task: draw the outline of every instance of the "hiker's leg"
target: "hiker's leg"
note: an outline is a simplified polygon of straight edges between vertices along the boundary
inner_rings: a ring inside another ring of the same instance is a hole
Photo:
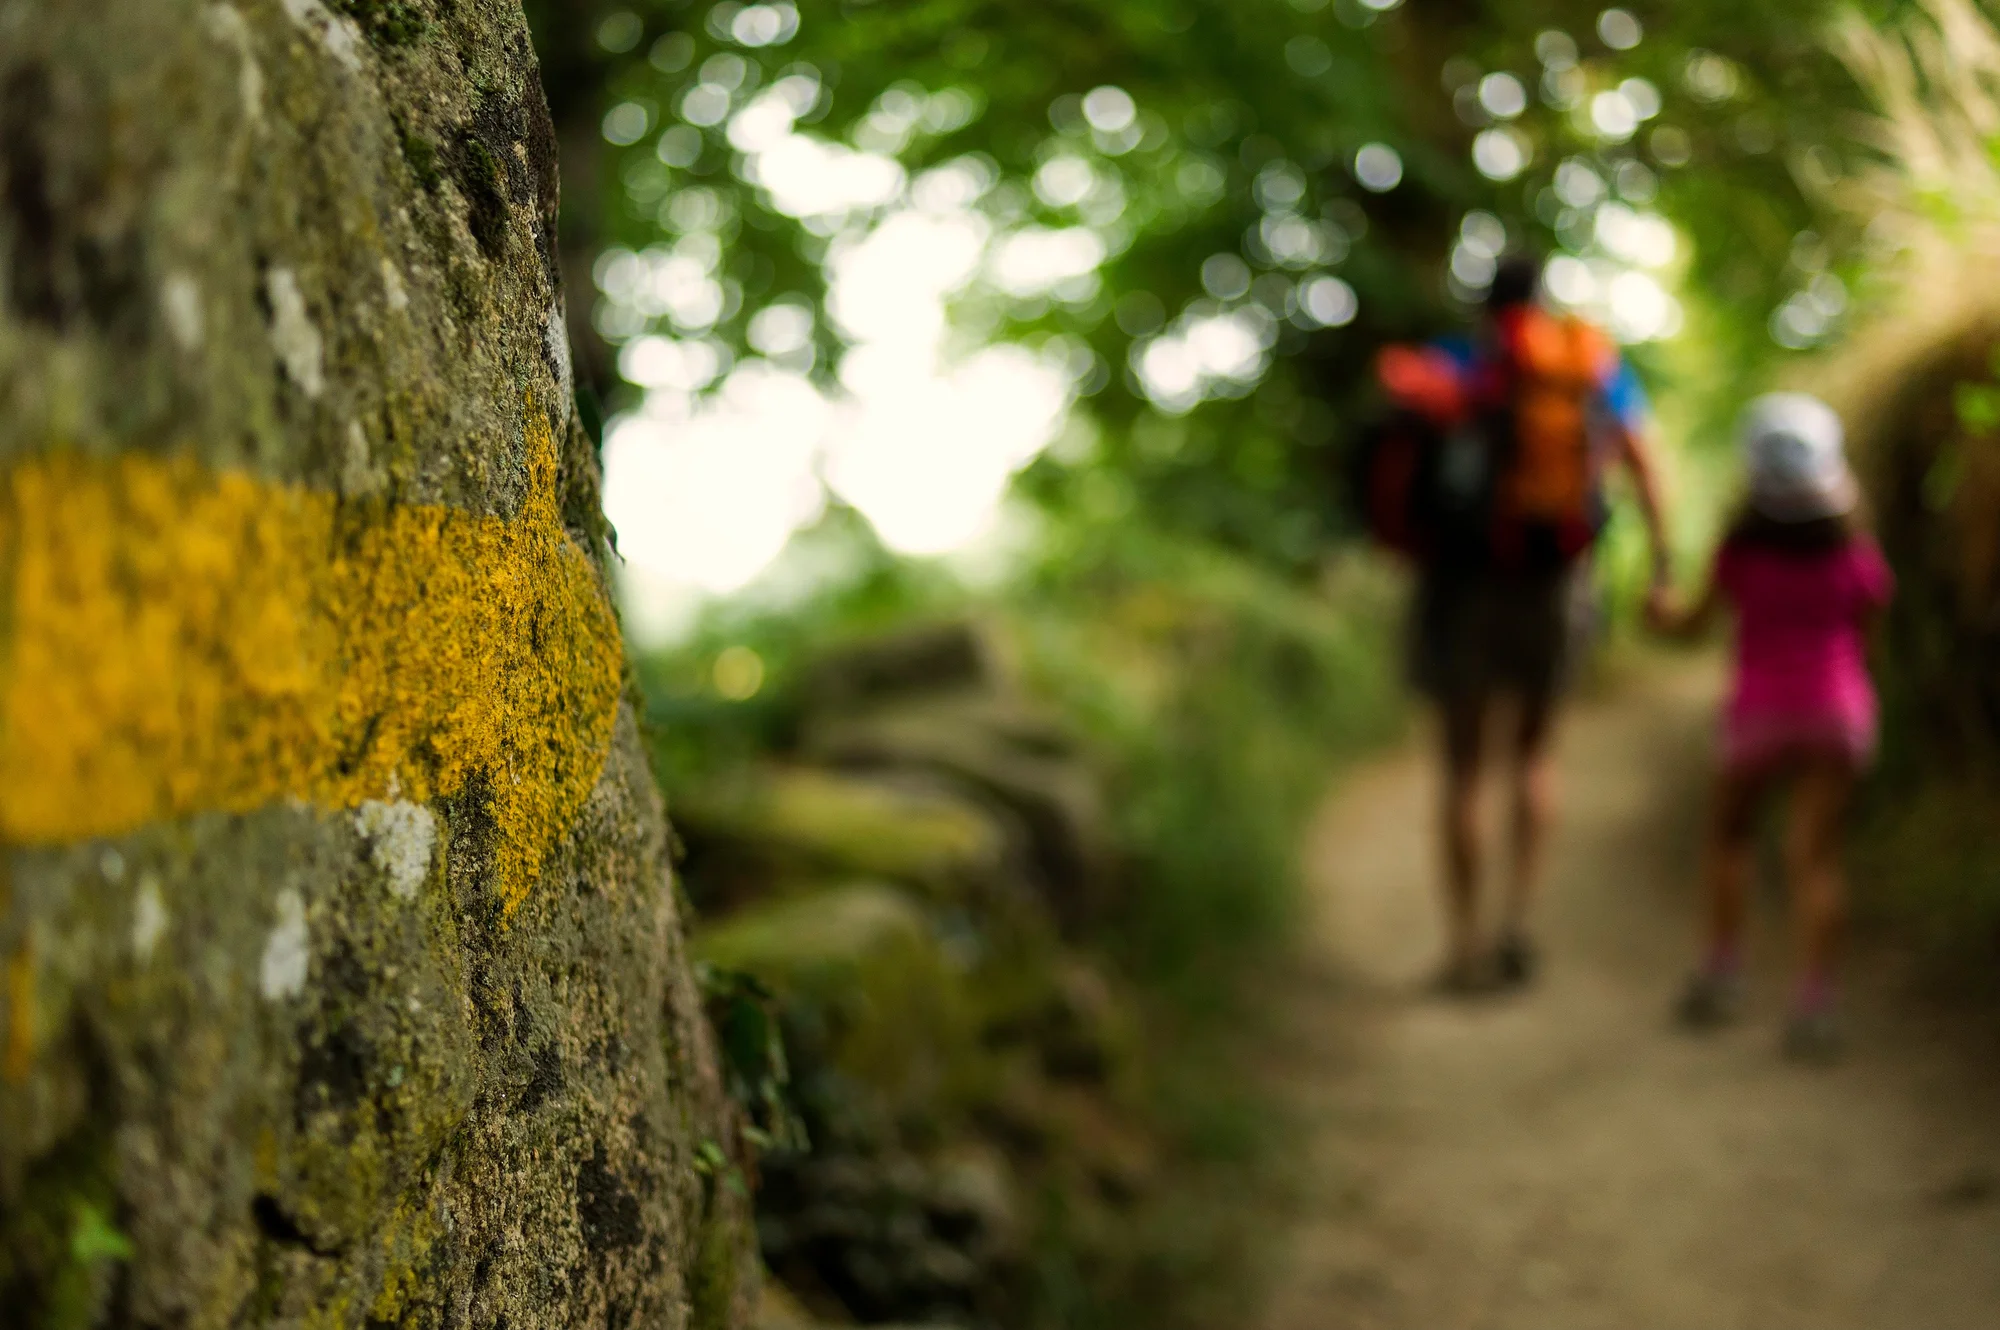
[[[1512,784],[1510,861],[1500,949],[1502,966],[1520,979],[1528,978],[1535,959],[1526,931],[1544,878],[1546,854],[1560,796],[1553,742],[1559,708],[1574,659],[1588,635],[1590,584],[1586,570],[1572,568],[1553,575],[1529,577],[1510,585],[1505,604],[1506,622],[1496,626],[1496,637],[1506,650],[1504,672],[1519,701],[1513,724],[1510,753]]]
[[[1556,767],[1552,751],[1556,704],[1553,692],[1522,698],[1516,724],[1513,749],[1514,781],[1512,820],[1512,862],[1502,932],[1513,939],[1524,936],[1541,881],[1546,848],[1558,796]]]
[[[1801,769],[1794,790],[1785,848],[1786,869],[1797,929],[1801,1005],[1821,1005],[1828,996],[1845,928],[1847,892],[1841,857],[1844,822],[1854,783],[1853,767],[1842,758],[1830,756],[1808,760]]]
[[[1756,814],[1771,777],[1767,770],[1725,770],[1719,778],[1704,853],[1702,871],[1704,966],[1712,971],[1734,972],[1739,964],[1750,883],[1754,867]]]
[[[1483,740],[1487,709],[1484,697],[1474,694],[1447,699],[1441,707],[1445,766],[1442,808],[1442,831],[1445,853],[1448,963],[1456,967],[1471,965],[1478,951],[1478,895],[1482,861],[1478,819],[1478,799]]]

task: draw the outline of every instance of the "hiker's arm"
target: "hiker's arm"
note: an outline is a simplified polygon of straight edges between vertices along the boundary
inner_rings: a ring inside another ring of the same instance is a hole
[[[1621,423],[1617,431],[1621,456],[1632,478],[1652,554],[1651,582],[1655,589],[1666,588],[1671,582],[1671,554],[1667,538],[1663,496],[1651,443],[1640,428]]]
[[[1654,630],[1668,636],[1690,640],[1701,635],[1716,617],[1722,600],[1720,570],[1710,573],[1703,591],[1691,602],[1685,600],[1665,581],[1657,583],[1648,595],[1645,606],[1647,620]]]

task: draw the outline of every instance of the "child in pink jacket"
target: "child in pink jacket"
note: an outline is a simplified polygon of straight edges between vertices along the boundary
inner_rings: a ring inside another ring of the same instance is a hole
[[[1748,502],[1722,543],[1707,591],[1690,607],[1660,593],[1649,605],[1650,617],[1664,631],[1692,634],[1726,602],[1736,624],[1733,678],[1723,718],[1721,767],[1704,862],[1705,954],[1679,1002],[1678,1016],[1690,1028],[1714,1028],[1735,1018],[1742,1002],[1741,941],[1754,856],[1754,824],[1759,808],[1778,787],[1789,786],[1792,804],[1784,857],[1798,934],[1798,977],[1783,1047],[1793,1056],[1822,1061],[1838,1052],[1839,1031],[1834,1012],[1834,969],[1845,916],[1845,884],[1840,859],[1845,818],[1856,778],[1872,759],[1877,737],[1877,700],[1866,662],[1866,630],[1892,594],[1892,576],[1876,544],[1856,520],[1857,486],[1843,456],[1843,432],[1838,416],[1819,400],[1800,394],[1772,394],[1753,402],[1743,418],[1743,445],[1748,474]]]

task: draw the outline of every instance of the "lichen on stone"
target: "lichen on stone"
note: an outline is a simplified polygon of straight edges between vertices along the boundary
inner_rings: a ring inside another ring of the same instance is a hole
[[[515,519],[479,518],[432,506],[344,505],[332,496],[208,471],[185,460],[127,455],[105,464],[60,454],[19,465],[0,479],[0,544],[13,548],[11,633],[0,654],[0,837],[28,845],[119,833],[164,818],[213,809],[244,811],[288,796],[345,809],[406,789],[419,801],[457,793],[476,775],[485,781],[498,834],[498,893],[503,910],[515,909],[594,784],[610,739],[623,665],[615,621],[595,572],[564,531],[555,508],[553,443],[540,411],[527,411],[535,480],[527,508]]]
[[[290,377],[308,397],[317,397],[325,390],[324,344],[307,311],[295,272],[288,268],[275,266],[266,273],[266,289],[272,312],[271,333],[272,344]]]
[[[275,903],[276,922],[268,935],[260,966],[260,990],[266,1001],[279,1001],[299,996],[305,990],[310,956],[308,925],[303,901],[296,889],[286,888],[278,893]]]
[[[436,838],[436,819],[427,807],[405,801],[364,800],[356,814],[356,827],[369,842],[372,861],[386,875],[391,892],[404,900],[413,899],[429,871]]]

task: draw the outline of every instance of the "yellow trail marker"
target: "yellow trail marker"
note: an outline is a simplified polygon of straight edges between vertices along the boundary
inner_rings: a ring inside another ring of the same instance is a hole
[[[423,802],[485,779],[494,826],[496,887],[509,914],[527,894],[546,854],[571,828],[599,774],[611,740],[623,668],[616,622],[589,559],[565,534],[556,507],[554,441],[531,408],[529,499],[511,520],[434,506],[344,502],[328,494],[205,469],[187,458],[39,456],[0,474],[0,844],[57,845],[203,811],[245,812],[291,798],[334,810],[395,796]]]

